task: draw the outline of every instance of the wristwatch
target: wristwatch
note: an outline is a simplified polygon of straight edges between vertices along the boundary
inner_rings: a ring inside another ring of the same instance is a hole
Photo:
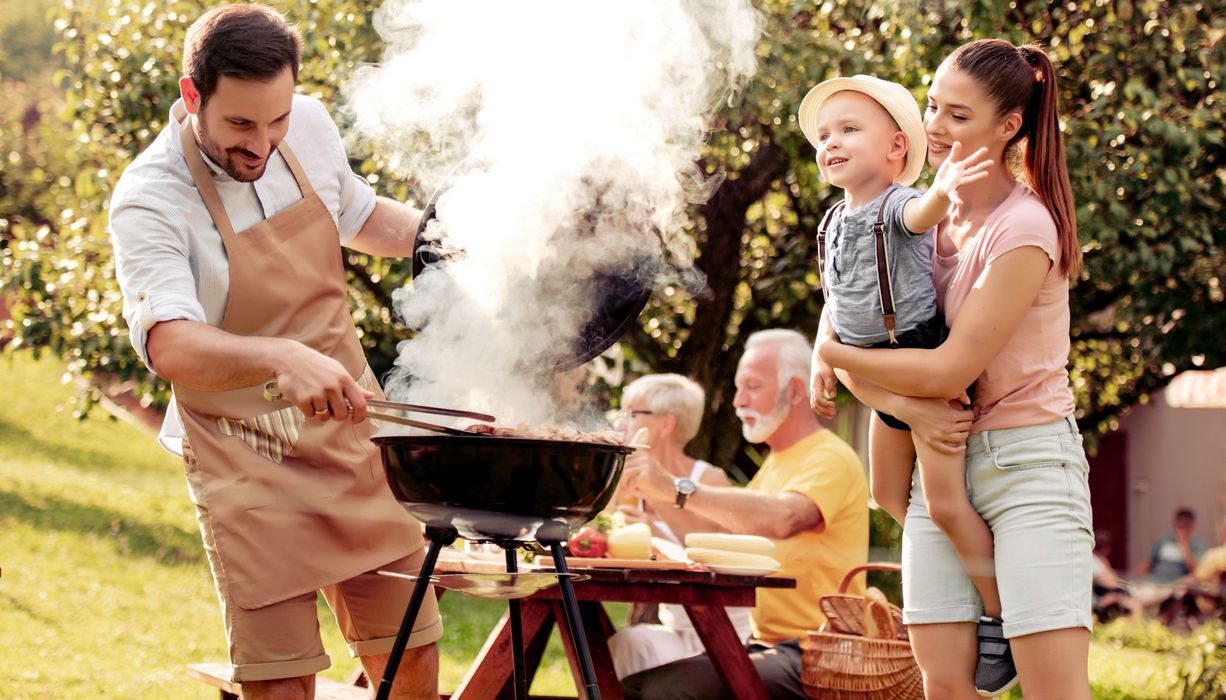
[[[696,483],[690,479],[686,478],[679,478],[674,481],[676,493],[676,498],[673,506],[678,509],[683,509],[688,499],[696,490]]]

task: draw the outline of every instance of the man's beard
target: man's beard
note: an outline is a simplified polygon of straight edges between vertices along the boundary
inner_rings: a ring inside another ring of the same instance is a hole
[[[787,418],[790,411],[790,406],[787,401],[786,391],[780,390],[777,395],[775,407],[770,414],[763,415],[756,411],[737,408],[736,413],[737,417],[742,420],[742,432],[744,437],[748,442],[756,444],[763,443],[773,435]],[[752,426],[744,422],[745,417],[756,419]]]
[[[243,182],[254,182],[262,177],[266,169],[268,162],[267,158],[271,153],[265,155],[263,161],[257,170],[251,170],[248,166],[242,165],[235,158],[239,154],[257,158],[261,156],[241,148],[231,148],[223,151],[209,135],[203,121],[203,113],[196,123],[198,124],[197,137],[200,147],[211,160],[236,181]]]

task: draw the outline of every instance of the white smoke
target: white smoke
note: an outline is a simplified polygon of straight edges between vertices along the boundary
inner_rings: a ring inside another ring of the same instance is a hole
[[[692,245],[683,232],[686,204],[712,188],[694,164],[714,110],[753,69],[761,21],[747,0],[560,0],[525,3],[448,0],[392,0],[378,10],[374,24],[388,47],[382,64],[360,71],[346,90],[358,133],[388,154],[401,174],[444,189],[429,233],[464,252],[416,277],[412,289],[396,294],[397,311],[418,333],[402,346],[397,365],[412,377],[409,385],[388,387],[394,398],[484,410],[509,423],[556,423],[559,407],[548,385],[556,365],[573,355],[577,337],[611,274],[631,289],[648,287],[667,262],[687,266]]]

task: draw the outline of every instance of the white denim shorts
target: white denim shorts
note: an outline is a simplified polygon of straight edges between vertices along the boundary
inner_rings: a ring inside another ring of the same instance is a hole
[[[987,431],[969,436],[966,457],[966,483],[971,502],[992,529],[995,549],[994,558],[1006,637],[1012,638],[1040,632],[1077,627],[1091,628],[1092,549],[1093,537],[1087,463],[1080,434],[1072,417],[1044,425]],[[913,484],[903,537],[902,563],[903,571],[904,620],[908,624],[975,622],[982,613],[982,602],[948,537],[929,519],[918,474]]]

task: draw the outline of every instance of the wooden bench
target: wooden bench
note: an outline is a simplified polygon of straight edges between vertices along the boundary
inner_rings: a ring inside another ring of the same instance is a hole
[[[237,700],[242,697],[241,684],[230,681],[230,665],[222,663],[193,663],[187,665],[187,675],[219,689],[221,700]],[[366,687],[342,683],[331,679],[317,676],[315,696],[316,700],[369,700],[369,692]]]

